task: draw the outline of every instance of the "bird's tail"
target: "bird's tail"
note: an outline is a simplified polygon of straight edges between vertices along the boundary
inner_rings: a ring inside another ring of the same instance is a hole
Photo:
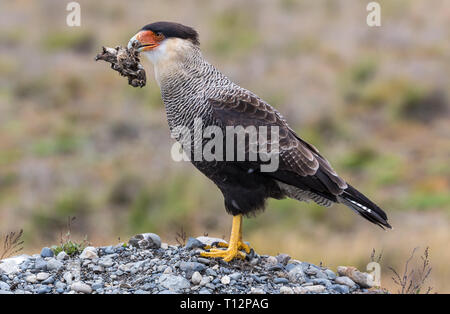
[[[390,229],[392,228],[388,222],[387,216],[383,210],[371,201],[361,193],[350,185],[348,187],[338,198],[340,202],[346,205],[357,213],[371,222],[378,225],[382,228],[385,227]]]

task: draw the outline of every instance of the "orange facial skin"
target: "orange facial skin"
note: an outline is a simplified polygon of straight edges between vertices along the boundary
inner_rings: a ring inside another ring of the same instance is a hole
[[[162,40],[164,40],[164,35],[159,33],[155,34],[154,32],[147,30],[143,30],[145,31],[141,31],[137,34],[136,39],[140,42],[141,46],[141,51],[148,51],[153,49],[159,45]]]

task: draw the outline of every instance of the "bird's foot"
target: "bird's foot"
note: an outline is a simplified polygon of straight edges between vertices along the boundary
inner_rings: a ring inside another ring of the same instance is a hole
[[[226,250],[215,248],[207,247],[205,248],[210,250],[207,252],[201,252],[200,255],[204,257],[216,258],[219,257],[223,258],[224,261],[228,262],[235,258],[245,259],[246,254],[240,251],[243,250],[248,254],[252,253],[249,245],[239,240],[238,243],[234,245],[230,245],[224,242],[215,243],[215,246],[223,248],[227,248]]]
[[[228,262],[235,258],[245,259],[246,255],[246,254],[240,251],[236,248],[229,248],[225,250],[215,248],[211,248],[208,252],[201,252],[200,255],[204,257],[215,258],[223,258],[224,261]]]
[[[241,241],[238,241],[237,248],[237,250],[243,250],[248,254],[250,254],[251,250],[250,246],[247,244]],[[224,242],[217,242],[216,245],[218,247],[224,248],[228,248],[229,246],[229,244]]]

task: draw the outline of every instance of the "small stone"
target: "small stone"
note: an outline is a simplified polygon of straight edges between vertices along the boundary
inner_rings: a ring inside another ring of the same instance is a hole
[[[97,274],[101,273],[105,271],[104,267],[97,265],[92,267],[92,271],[96,274]]]
[[[316,285],[330,286],[331,284],[330,280],[322,278],[316,278],[312,280],[313,284]]]
[[[0,281],[0,290],[7,291],[11,290],[10,289],[10,286],[6,283],[2,281]]]
[[[65,260],[69,258],[68,254],[64,251],[61,251],[56,257],[56,259],[60,261]]]
[[[283,265],[287,265],[289,261],[292,258],[289,255],[285,254],[279,254],[276,258],[278,262],[279,263]]]
[[[138,290],[135,291],[134,294],[144,295],[145,294],[150,294],[150,292],[143,290],[138,289]]]
[[[357,269],[355,267],[339,266],[337,270],[340,276],[346,276],[353,280],[356,283],[363,288],[370,288],[374,286],[375,284],[372,275],[365,273],[361,272]]]
[[[303,271],[303,267],[301,265],[297,265],[291,269],[288,274],[289,280],[294,283],[303,283],[305,280],[305,275]]]
[[[331,270],[330,269],[326,269],[325,272],[326,276],[327,274],[328,279],[333,280],[337,278],[336,274]]]
[[[159,282],[161,286],[172,291],[179,291],[190,287],[190,282],[183,277],[169,274],[164,274],[159,277]]]
[[[202,276],[198,271],[195,271],[192,276],[191,278],[191,282],[195,285],[201,284],[199,283],[201,282],[203,277]]]
[[[86,247],[80,255],[79,258],[82,259],[93,259],[98,258],[97,251],[98,250],[94,247],[91,246],[87,247]]]
[[[66,284],[60,281],[59,281],[55,283],[55,288],[64,290],[66,288]]]
[[[275,284],[285,284],[289,283],[289,280],[285,278],[275,278],[274,281]]]
[[[113,246],[108,246],[104,248],[105,255],[106,254],[114,254],[115,252],[115,250]]]
[[[259,288],[252,287],[250,291],[250,294],[264,294],[266,293],[263,289]]]
[[[305,287],[303,287],[296,286],[292,288],[294,289],[293,290],[294,294],[303,294],[307,293],[307,289],[306,291]]]
[[[63,263],[56,259],[52,258],[47,262],[47,270],[52,271],[58,271],[62,266],[63,268]]]
[[[339,293],[346,294],[348,294],[350,290],[348,286],[344,285],[337,284],[330,286],[330,290],[331,289]]]
[[[278,260],[274,257],[273,256],[269,256],[266,261],[267,263],[267,264],[271,265],[275,265],[278,264]]]
[[[197,239],[192,237],[190,237],[187,241],[185,247],[185,249],[190,249],[188,250],[199,248],[203,249],[205,246],[205,244]]]
[[[346,275],[347,267],[345,266],[338,266],[337,269],[337,273],[341,276],[346,276],[347,274]]]
[[[197,257],[197,261],[203,264],[209,265],[210,264],[210,260],[206,258],[199,257],[198,259]]]
[[[70,272],[66,272],[65,274],[64,272],[63,278],[68,285],[71,285],[73,281],[74,277],[73,276]]]
[[[168,245],[167,243],[162,243],[161,246],[162,249],[167,250],[169,246]]]
[[[36,279],[39,281],[43,281],[49,278],[50,274],[45,272],[41,272],[36,275]]]
[[[47,294],[51,292],[52,288],[50,286],[44,285],[42,286],[38,289],[37,294]]]
[[[232,280],[236,280],[236,281],[240,279],[242,277],[241,273],[237,272],[235,272],[231,274],[230,277]]]
[[[351,288],[355,287],[355,282],[348,277],[346,276],[336,277],[335,282],[338,284],[345,285]]]
[[[305,289],[309,292],[316,293],[320,293],[324,291],[325,291],[325,287],[321,285],[311,285],[313,286],[308,286],[303,288]]]
[[[82,282],[74,282],[71,286],[71,290],[77,292],[85,293],[86,294],[90,294],[92,291],[92,287]]]
[[[101,258],[98,262],[98,265],[102,266],[106,268],[110,267],[114,265],[114,261],[109,257],[103,257],[105,258]]]
[[[294,292],[292,288],[286,286],[282,286],[280,289],[280,293],[283,294],[294,294]]]
[[[207,245],[212,246],[213,244],[222,243],[227,244],[227,241],[224,240],[220,238],[208,237],[204,236],[200,236],[200,237],[195,238],[205,245]]]
[[[47,262],[41,258],[37,259],[36,259],[34,268],[37,270],[46,270],[47,268]]]
[[[207,289],[207,288],[203,288],[199,290],[199,294],[211,294],[210,290]]]
[[[32,284],[37,282],[37,280],[36,275],[33,274],[28,276],[24,279],[29,283],[33,283]]]
[[[145,234],[140,234],[136,235],[130,239],[128,243],[134,247],[142,249],[157,249],[161,247],[161,241],[160,237],[156,234],[152,233],[143,233]]]
[[[228,275],[224,275],[226,276],[223,276],[220,280],[222,284],[226,285],[230,284],[231,280],[229,276]]]
[[[52,276],[49,277],[43,281],[42,280],[42,284],[49,285],[49,284],[53,284],[55,280],[56,279]]]
[[[204,286],[211,282],[213,278],[212,276],[203,276],[201,281],[200,284],[202,286]]]
[[[191,271],[192,272],[196,271],[201,272],[205,270],[205,265],[197,262],[188,262],[182,261],[179,266],[179,268],[183,271],[187,272]]]
[[[163,273],[164,274],[172,274],[173,272],[172,268],[169,266],[167,267],[166,267]]]
[[[40,256],[44,258],[47,257],[53,257],[54,255],[53,251],[49,248],[48,247],[44,247],[41,251]]]
[[[7,275],[14,275],[20,271],[19,265],[29,258],[29,256],[24,254],[22,255],[13,257],[5,259],[1,261],[0,262],[0,274],[3,273]]]

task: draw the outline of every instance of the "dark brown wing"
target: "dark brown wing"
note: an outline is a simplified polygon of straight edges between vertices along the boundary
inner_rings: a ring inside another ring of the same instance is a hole
[[[245,128],[249,126],[255,126],[257,130],[261,126],[278,126],[279,130],[279,137],[280,163],[277,172],[266,174],[284,182],[296,186],[300,188],[319,192],[320,195],[327,196],[333,196],[341,194],[347,187],[346,182],[337,175],[326,159],[321,156],[316,148],[302,140],[295,133],[288,125],[284,118],[271,106],[259,98],[245,91],[241,91],[231,94],[223,95],[222,99],[210,99],[209,102],[213,109],[214,117],[224,126],[241,126]]]

